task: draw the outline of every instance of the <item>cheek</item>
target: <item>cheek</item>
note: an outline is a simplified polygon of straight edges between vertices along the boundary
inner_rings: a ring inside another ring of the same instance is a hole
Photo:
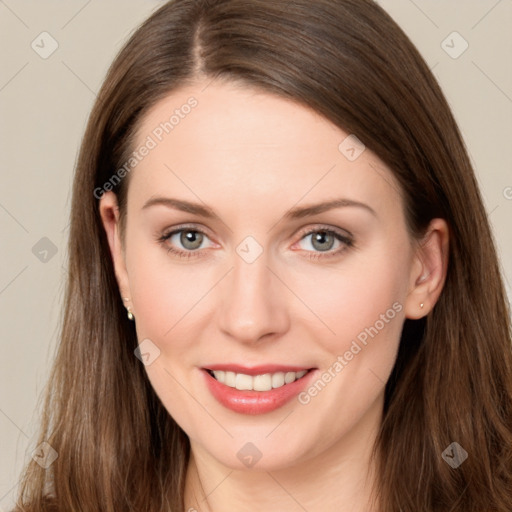
[[[165,248],[159,246],[156,242],[152,244],[146,240],[142,240],[138,243],[135,234],[131,247],[127,245],[127,267],[131,293],[137,324],[137,329],[146,337],[152,337],[161,342],[171,338],[183,328],[181,326],[197,319],[201,297],[205,295],[211,286],[210,279],[215,279],[210,270],[203,268],[199,273],[193,264],[178,261],[167,253]]]
[[[372,248],[359,253],[354,252],[339,264],[326,267],[308,267],[308,272],[303,268],[295,270],[287,276],[298,296],[303,297],[316,318],[309,325],[310,329],[321,327],[323,347],[331,354],[340,354],[350,349],[352,341],[358,339],[362,344],[378,335],[379,339],[389,339],[390,344],[397,344],[403,321],[403,305],[407,293],[409,278],[410,253],[406,242],[390,244],[384,241],[374,244]],[[308,279],[302,277],[309,272]]]
[[[197,418],[207,422],[209,418],[199,404],[191,398],[190,392],[195,397],[198,393],[190,379],[191,371],[197,363],[199,350],[200,334],[203,330],[204,308],[208,301],[201,301],[211,286],[209,279],[204,270],[199,272],[186,262],[177,264],[173,262],[164,249],[157,247],[149,247],[147,242],[132,243],[131,249],[127,254],[127,267],[135,315],[135,324],[139,341],[149,339],[159,348],[158,356],[145,369],[151,385],[174,420],[190,435],[195,434],[198,423]],[[208,428],[217,428],[213,422]]]
[[[318,378],[299,397],[299,402],[304,408],[302,412],[310,418],[312,436],[324,439],[325,444],[333,443],[362,418],[382,394],[395,362],[404,320],[404,302],[407,291],[409,253],[404,249],[401,253],[390,246],[386,251],[382,245],[379,249],[362,255],[336,270],[317,272],[313,282],[304,282],[301,292],[310,306],[332,332],[322,328],[322,335],[318,337],[318,320],[307,324],[308,338],[317,341],[314,350],[322,349],[323,356],[319,366]],[[334,426],[327,432],[323,429],[326,424]]]

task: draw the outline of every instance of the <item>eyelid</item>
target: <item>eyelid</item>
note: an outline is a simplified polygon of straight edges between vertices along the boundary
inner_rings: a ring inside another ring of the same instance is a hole
[[[308,226],[298,231],[298,236],[301,236],[301,238],[306,235],[316,232],[323,231],[333,232],[341,236],[341,237],[353,239],[354,237],[350,231],[333,226],[324,224],[316,224],[312,226],[314,227]]]
[[[184,225],[179,225],[166,229],[162,231],[157,231],[154,235],[158,238],[162,238],[169,237],[174,234],[178,232],[187,230],[194,231],[198,232],[211,238],[211,236],[206,228],[196,224],[182,224]]]

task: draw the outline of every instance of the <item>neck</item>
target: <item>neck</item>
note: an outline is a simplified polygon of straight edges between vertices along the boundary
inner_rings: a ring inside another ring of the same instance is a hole
[[[238,510],[246,512],[266,511],[329,512],[377,512],[378,508],[373,499],[373,491],[376,480],[376,460],[372,458],[372,450],[380,425],[382,414],[383,397],[381,397],[354,428],[341,439],[334,442],[328,450],[292,466],[277,470],[234,470],[221,464],[203,449],[193,443],[187,472],[185,494],[185,512],[217,512],[227,510]]]

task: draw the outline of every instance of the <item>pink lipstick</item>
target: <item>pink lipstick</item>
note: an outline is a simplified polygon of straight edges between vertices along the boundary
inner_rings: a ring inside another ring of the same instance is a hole
[[[267,413],[282,407],[300,393],[310,382],[314,373],[314,369],[287,365],[262,365],[250,368],[234,364],[220,364],[218,365],[210,365],[202,369],[209,390],[220,404],[237,413],[254,415]]]

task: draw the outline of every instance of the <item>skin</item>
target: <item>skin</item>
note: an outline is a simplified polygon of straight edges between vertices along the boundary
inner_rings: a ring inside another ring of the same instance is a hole
[[[447,273],[448,231],[445,221],[434,218],[420,245],[407,232],[400,189],[391,172],[368,148],[352,163],[337,147],[349,135],[306,106],[232,82],[201,82],[173,92],[153,107],[140,124],[136,147],[192,95],[199,103],[131,172],[127,203],[126,230],[122,239],[116,197],[112,192],[104,193],[99,208],[110,246],[121,296],[133,313],[139,341],[149,338],[161,353],[145,370],[164,406],[190,438],[192,455],[187,474],[185,510],[217,511],[378,511],[378,504],[371,504],[371,489],[376,477],[370,452],[381,421],[385,384],[394,365],[404,319],[426,316],[439,297]],[[216,363],[237,363],[249,366],[271,363],[317,368],[318,376],[329,369],[364,329],[374,325],[395,304],[400,310],[306,406],[295,399],[273,412],[259,415],[237,414],[218,403],[206,388],[200,368]],[[284,216],[289,209],[314,204],[340,197],[367,204],[375,212],[349,205],[291,221]],[[169,247],[194,253],[178,234],[163,243],[156,238],[185,223],[207,233],[192,258],[181,258],[169,252]],[[209,206],[220,219],[208,219],[161,205],[142,208],[147,201],[158,196],[178,198]],[[313,245],[314,230],[330,228],[354,237],[351,247],[330,237],[320,245]],[[250,264],[235,251],[247,236],[253,237],[264,252]],[[247,442],[253,443],[263,456],[251,469],[245,466],[236,455]]]

